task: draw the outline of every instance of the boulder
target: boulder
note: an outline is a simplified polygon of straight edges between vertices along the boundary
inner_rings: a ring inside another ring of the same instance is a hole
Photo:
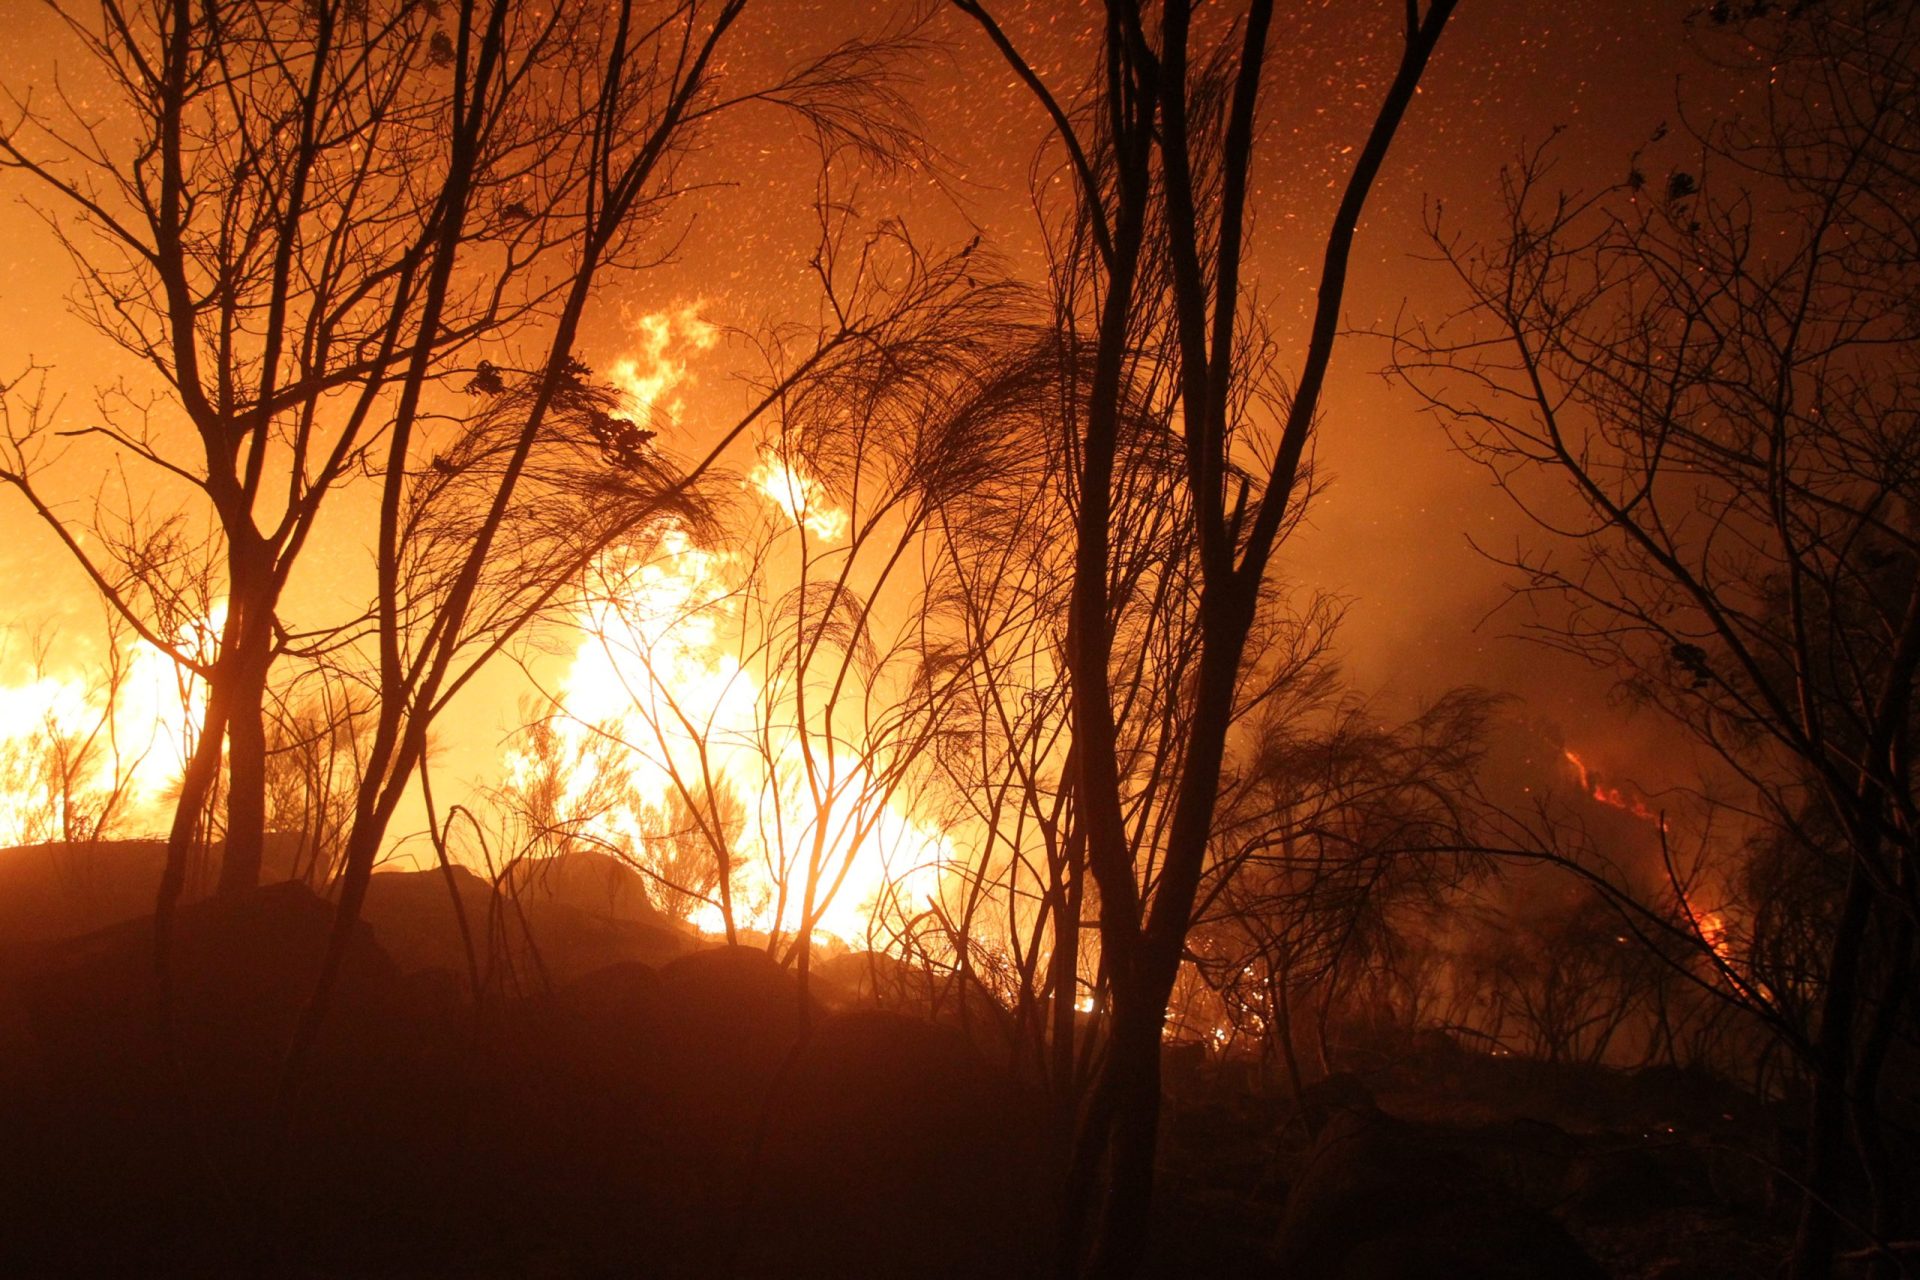
[[[974,1277],[1019,1275],[1036,1269],[1045,1252],[1043,1206],[1048,1202],[1037,1145],[1045,1127],[1001,1075],[984,1064],[958,1029],[876,1009],[829,1015],[813,1027],[792,1067],[776,1082],[747,1218],[758,1225],[737,1263],[742,1276]]]
[[[1355,1109],[1334,1113],[1324,1126],[1290,1195],[1278,1242],[1278,1275],[1323,1277],[1327,1280],[1450,1280],[1467,1275],[1487,1280],[1604,1280],[1604,1274],[1552,1217],[1525,1204],[1517,1193],[1460,1150],[1458,1136],[1407,1123],[1375,1110]]]

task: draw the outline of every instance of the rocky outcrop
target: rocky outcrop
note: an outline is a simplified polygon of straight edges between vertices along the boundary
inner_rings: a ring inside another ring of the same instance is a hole
[[[1290,1193],[1278,1244],[1278,1275],[1323,1277],[1327,1280],[1450,1280],[1467,1275],[1487,1280],[1604,1280],[1604,1274],[1550,1215],[1528,1204],[1517,1188],[1463,1148],[1457,1135],[1401,1121],[1376,1110],[1363,1108],[1335,1111],[1320,1132],[1303,1171]]]

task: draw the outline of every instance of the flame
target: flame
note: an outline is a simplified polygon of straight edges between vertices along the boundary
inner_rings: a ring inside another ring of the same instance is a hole
[[[0,685],[0,848],[101,835],[100,822],[111,822],[117,834],[150,834],[166,826],[170,791],[182,772],[204,706],[204,688],[163,651],[139,639],[122,649],[118,663],[91,676],[42,674],[24,683]],[[180,638],[196,650],[204,650],[222,622],[219,617],[184,629]]]
[[[699,547],[682,525],[662,526],[651,556],[617,547],[598,558],[572,622],[578,635],[566,674],[555,691],[546,766],[523,745],[508,753],[509,783],[529,787],[540,769],[559,763],[548,798],[571,832],[642,859],[667,828],[669,814],[721,794],[740,816],[739,833],[728,847],[735,923],[749,930],[790,933],[800,925],[808,881],[814,885],[815,930],[849,943],[866,938],[882,903],[911,902],[930,893],[953,852],[947,838],[897,807],[884,760],[863,741],[834,737],[832,726],[802,725],[791,689],[748,667],[743,595],[749,570],[734,557]],[[713,346],[719,330],[699,318],[696,305],[642,317],[634,326],[640,350],[614,364],[609,376],[625,391],[635,417],[678,408],[677,392],[688,377],[688,353]],[[845,536],[851,517],[832,503],[825,487],[775,450],[765,449],[747,484],[790,521],[828,543]],[[710,933],[722,930],[724,917],[716,900],[690,911],[691,922]]]
[[[624,409],[632,419],[643,424],[652,421],[656,415],[679,416],[684,408],[676,393],[689,380],[688,357],[712,349],[719,340],[720,330],[699,316],[701,303],[697,300],[674,310],[642,314],[630,326],[638,346],[638,354],[616,360],[608,371],[609,380],[625,395]]]
[[[763,458],[763,462],[749,477],[749,482],[795,524],[803,526],[824,542],[833,543],[846,534],[851,519],[846,512],[832,505],[825,497],[823,487],[816,480],[769,452]]]
[[[876,911],[893,898],[910,901],[930,893],[953,853],[946,838],[899,809],[863,742],[823,742],[798,726],[790,697],[768,687],[736,654],[742,620],[735,558],[698,547],[681,527],[665,529],[656,555],[641,562],[628,550],[604,555],[595,570],[596,588],[575,619],[581,636],[555,699],[560,713],[552,729],[567,749],[558,807],[577,815],[580,834],[635,855],[655,839],[676,796],[684,806],[706,788],[727,793],[745,817],[729,848],[736,925],[765,933],[792,932],[800,925],[810,863],[816,890],[816,931],[850,944],[866,939]],[[691,923],[708,932],[721,932],[725,917],[716,901],[691,912]],[[509,776],[525,780],[533,763],[523,750],[509,757]],[[613,779],[622,798],[615,804],[593,804],[595,789]]]
[[[1657,824],[1664,833],[1668,828],[1664,815],[1654,812],[1637,796],[1630,799],[1621,788],[1605,786],[1596,770],[1592,770],[1578,754],[1570,749],[1563,749],[1563,755],[1578,773],[1582,789],[1595,801],[1623,811],[1641,820]],[[1691,894],[1683,898],[1685,913],[1700,941],[1722,962],[1731,965],[1736,959],[1727,917],[1722,911],[1695,907]]]
[[[1730,938],[1726,920],[1722,912],[1710,910],[1693,911],[1689,906],[1697,933],[1703,943],[1722,961],[1730,963],[1733,957]]]
[[[1644,821],[1658,824],[1664,832],[1668,827],[1664,816],[1650,809],[1640,796],[1629,797],[1621,788],[1605,786],[1598,772],[1589,767],[1580,755],[1570,749],[1563,749],[1563,757],[1573,765],[1579,776],[1581,788],[1596,802],[1618,809]]]

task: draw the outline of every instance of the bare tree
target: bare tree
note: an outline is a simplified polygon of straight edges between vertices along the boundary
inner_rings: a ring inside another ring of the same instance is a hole
[[[197,816],[226,764],[222,889],[256,882],[265,827],[268,670],[290,641],[281,613],[282,592],[330,493],[363,468],[391,413],[395,380],[539,309],[551,288],[549,269],[565,230],[545,211],[556,196],[552,141],[573,125],[558,113],[519,110],[567,44],[561,16],[507,23],[500,5],[481,69],[445,56],[452,37],[426,4],[222,5],[104,2],[54,7],[135,128],[124,140],[75,102],[14,91],[0,158],[42,200],[49,229],[75,261],[77,311],[136,360],[150,384],[105,388],[96,402],[99,424],[85,428],[162,485],[183,485],[214,519],[225,608],[217,651],[198,661],[166,623],[180,602],[132,598],[110,564],[97,561],[46,494],[43,468],[19,466],[6,473],[135,628],[209,684],[204,724],[186,774],[163,899],[178,898],[178,872]],[[496,288],[454,283],[454,255],[487,256]],[[474,40],[471,5],[462,6],[461,39]]]
[[[287,876],[318,887],[328,883],[343,852],[352,814],[351,801],[360,781],[373,698],[367,688],[322,664],[310,664],[291,679],[281,679],[271,685],[266,770],[268,798],[266,823],[269,834],[287,843]]]
[[[1165,3],[1154,32],[1144,5],[1122,0],[1106,5],[1097,87],[1085,113],[1070,113],[977,0],[955,0],[981,27],[1040,101],[1066,150],[1088,232],[1087,406],[1075,424],[1076,545],[1068,659],[1072,677],[1075,785],[1090,872],[1098,885],[1102,962],[1111,976],[1113,1006],[1104,1060],[1084,1113],[1068,1234],[1074,1253],[1097,1178],[1102,1189],[1088,1266],[1094,1274],[1121,1274],[1136,1260],[1147,1223],[1158,1112],[1160,1036],[1207,859],[1227,737],[1251,634],[1266,598],[1271,557],[1305,497],[1306,458],[1336,337],[1350,249],[1361,208],[1453,6],[1406,7],[1403,57],[1356,161],[1330,229],[1313,328],[1288,395],[1263,404],[1243,325],[1248,193],[1272,5],[1258,0],[1215,41],[1194,45],[1191,4]],[[1152,880],[1144,885],[1127,829],[1112,676],[1109,525],[1117,489],[1118,429],[1127,388],[1155,384],[1138,374],[1131,326],[1156,295],[1165,299],[1167,387],[1180,406],[1179,438],[1198,595],[1198,656],[1176,717],[1192,727],[1168,785],[1177,795]],[[1254,425],[1266,407],[1277,409],[1270,434]]]
[[[185,0],[104,0],[54,8],[136,127],[126,143],[76,102],[15,91],[0,137],[0,163],[43,201],[50,232],[74,259],[79,313],[135,358],[150,384],[104,389],[89,434],[203,505],[217,533],[220,644],[204,660],[187,651],[167,616],[187,609],[148,568],[161,560],[135,507],[112,515],[141,530],[120,565],[93,553],[51,494],[46,429],[18,437],[0,477],[21,492],[133,627],[208,683],[203,729],[185,774],[157,919],[162,948],[201,811],[224,783],[222,888],[255,883],[266,819],[269,672],[282,656],[334,651],[339,625],[289,626],[282,598],[331,494],[372,475],[384,494],[375,553],[379,598],[363,623],[346,627],[380,651],[382,708],[402,687],[403,512],[457,411],[437,390],[461,366],[484,377],[508,340],[529,335],[546,344],[520,418],[526,444],[573,385],[571,346],[595,279],[646,260],[645,233],[669,205],[687,140],[714,113],[760,102],[799,111],[820,133],[875,156],[910,145],[910,115],[899,110],[890,55],[913,50],[910,35],[834,49],[766,82],[723,91],[715,57],[743,2],[532,6],[508,0],[192,4]],[[497,436],[491,464],[502,514],[527,460]],[[374,787],[388,784],[398,738],[383,721],[368,743]],[[481,562],[474,558],[446,596],[463,613]],[[355,822],[370,831],[385,822],[373,804]]]
[[[1320,1072],[1334,1071],[1332,1024],[1370,996],[1381,1009],[1410,993],[1406,970],[1421,960],[1415,953],[1463,888],[1489,869],[1471,850],[1476,810],[1474,780],[1493,700],[1480,690],[1454,690],[1403,725],[1382,724],[1377,710],[1345,693],[1317,646],[1275,681],[1278,691],[1249,730],[1249,748],[1235,756],[1216,820],[1215,847],[1196,910],[1189,950],[1216,997],[1228,1031],[1253,1043],[1265,1059],[1277,1055],[1297,1098],[1307,1080],[1299,1057],[1309,1014]]]
[[[1516,560],[1542,639],[1625,674],[1631,691],[1695,733],[1744,783],[1749,822],[1773,862],[1752,929],[1805,955],[1779,911],[1792,899],[1802,921],[1825,920],[1817,973],[1751,993],[1799,1053],[1812,1082],[1804,1205],[1792,1268],[1799,1278],[1830,1275],[1853,1169],[1868,1185],[1868,1236],[1884,1240],[1908,1222],[1879,1111],[1890,1044],[1910,1022],[1915,965],[1916,806],[1910,745],[1920,653],[1920,556],[1914,525],[1920,241],[1914,228],[1917,18],[1907,6],[1840,4],[1747,15],[1717,7],[1701,26],[1706,53],[1738,59],[1765,84],[1753,112],[1704,111],[1672,145],[1686,149],[1663,173],[1637,153],[1619,186],[1588,197],[1554,193],[1545,151],[1506,174],[1506,231],[1484,246],[1434,228],[1472,301],[1458,328],[1411,336],[1401,363],[1474,455],[1556,540]],[[1808,1001],[1804,1018],[1777,1001]]]

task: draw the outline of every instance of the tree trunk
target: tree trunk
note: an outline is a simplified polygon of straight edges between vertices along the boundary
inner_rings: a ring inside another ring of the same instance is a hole
[[[228,518],[228,619],[221,642],[228,651],[221,655],[227,683],[227,793],[225,845],[216,891],[223,896],[251,891],[259,885],[265,832],[266,786],[265,689],[273,654],[273,627],[276,603],[271,550],[250,524],[240,518]]]
[[[1848,1134],[1848,1092],[1862,945],[1871,907],[1872,886],[1857,854],[1851,862],[1843,905],[1830,956],[1827,990],[1822,1003],[1816,1043],[1801,1212],[1789,1272],[1792,1280],[1830,1280],[1841,1225],[1834,1209],[1842,1178]]]
[[[1053,906],[1054,943],[1049,962],[1049,985],[1052,992],[1051,1079],[1054,1097],[1065,1107],[1075,1092],[1078,1011],[1077,990],[1081,897],[1080,838],[1077,832],[1066,841],[1065,861]]]
[[[1152,978],[1142,975],[1124,983],[1116,979],[1113,988],[1113,1019],[1107,1055],[1094,1089],[1101,1099],[1098,1128],[1083,1130],[1082,1139],[1104,1147],[1104,1163],[1095,1155],[1088,1163],[1103,1172],[1091,1254],[1082,1274],[1103,1280],[1131,1275],[1140,1265],[1148,1242],[1161,1097],[1161,1039],[1167,995]]]
[[[1862,1047],[1849,1092],[1851,1130],[1867,1181],[1871,1231],[1881,1241],[1905,1238],[1907,1223],[1906,1197],[1899,1170],[1886,1138],[1886,1123],[1880,1107],[1881,1084],[1888,1054],[1905,1018],[1913,989],[1914,929],[1910,918],[1902,918],[1896,925],[1884,963],[1886,971],[1873,1000]],[[1869,1263],[1869,1272],[1876,1280],[1901,1274],[1895,1259],[1883,1255]]]
[[[169,830],[165,864],[155,906],[155,966],[161,982],[163,1007],[170,994],[170,948],[172,925],[185,889],[188,858],[201,831],[203,812],[217,781],[227,718],[226,690],[223,684],[211,683],[198,739],[181,777],[181,792]]]
[[[227,732],[228,782],[225,842],[216,892],[223,896],[251,891],[259,885],[262,870],[266,817],[266,777],[265,688],[270,656],[267,651],[270,636],[243,635],[244,650],[237,655]]]

